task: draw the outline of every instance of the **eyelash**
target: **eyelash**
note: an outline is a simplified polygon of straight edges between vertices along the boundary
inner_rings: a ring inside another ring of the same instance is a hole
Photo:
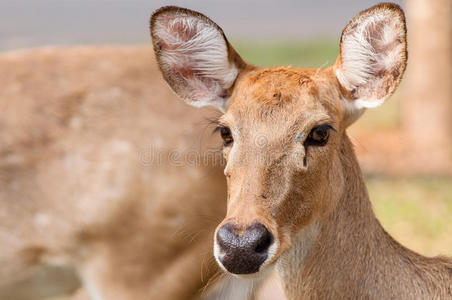
[[[224,142],[223,143],[224,146],[226,147],[232,144],[233,143],[233,139],[231,131],[229,127],[220,125],[215,128],[213,133],[221,132],[220,133],[222,138]]]
[[[304,146],[306,147],[311,146],[317,146],[321,147],[326,145],[328,143],[330,135],[329,134],[330,131],[337,131],[331,125],[327,124],[322,124],[311,129],[311,130],[308,136],[304,142]],[[313,135],[317,132],[315,131],[322,129],[327,130],[326,133],[326,137],[322,140],[316,140]]]

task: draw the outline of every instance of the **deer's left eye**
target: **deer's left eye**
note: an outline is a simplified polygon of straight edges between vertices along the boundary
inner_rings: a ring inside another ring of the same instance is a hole
[[[233,143],[233,139],[231,131],[228,127],[224,126],[218,126],[215,130],[215,131],[219,131],[222,139],[223,139],[223,142],[224,146],[228,146],[232,144]]]
[[[305,145],[324,146],[328,141],[330,134],[330,130],[334,130],[330,125],[326,124],[315,127],[315,128],[312,129],[310,133],[305,142]]]

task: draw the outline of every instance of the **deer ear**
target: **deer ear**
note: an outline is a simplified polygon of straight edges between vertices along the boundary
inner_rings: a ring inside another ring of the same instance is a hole
[[[362,108],[369,108],[379,106],[391,95],[399,83],[406,67],[407,55],[406,32],[405,16],[402,10],[398,5],[390,3],[382,3],[362,12],[352,19],[342,32],[340,44],[340,54],[334,66],[335,72],[348,108],[362,113]]]
[[[215,106],[224,112],[227,108],[229,96],[233,85],[239,73],[246,65],[228,42],[221,28],[207,17],[197,12],[173,6],[159,8],[153,14],[150,21],[151,33],[155,54],[161,71],[166,81],[177,94],[188,103],[196,107],[207,106]]]

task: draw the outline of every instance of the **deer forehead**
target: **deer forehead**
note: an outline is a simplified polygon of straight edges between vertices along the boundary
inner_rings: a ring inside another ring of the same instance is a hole
[[[279,67],[277,68],[263,68],[249,72],[237,81],[231,100],[231,104],[227,112],[222,119],[234,127],[239,127],[256,134],[269,134],[273,132],[278,136],[285,136],[293,131],[300,130],[317,122],[336,122],[341,110],[339,94],[334,92],[337,88],[322,70],[314,69],[305,69],[289,67]]]
[[[265,68],[250,72],[240,83],[238,87],[238,93],[256,101],[260,104],[271,106],[278,106],[284,103],[291,102],[298,99],[302,91],[311,93],[315,93],[316,86],[309,71],[303,71],[303,69],[297,69],[289,67],[281,67],[277,68]]]

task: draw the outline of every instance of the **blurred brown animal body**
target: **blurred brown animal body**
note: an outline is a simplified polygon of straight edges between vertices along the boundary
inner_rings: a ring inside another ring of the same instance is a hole
[[[36,266],[73,266],[92,299],[192,299],[202,294],[203,288],[217,270],[211,254],[212,237],[216,224],[224,215],[226,194],[224,177],[219,163],[198,161],[219,145],[206,128],[206,119],[216,114],[208,109],[200,115],[176,100],[157,70],[151,48],[82,47],[73,49],[47,48],[1,54],[0,62],[0,206],[0,299],[37,299],[39,294],[19,285]]]
[[[176,7],[165,7],[157,11],[151,19],[151,29],[157,58],[164,77],[172,87],[185,101],[196,106],[214,105],[225,113],[219,119],[219,130],[224,141],[225,173],[228,183],[228,203],[227,216],[216,229],[214,247],[215,258],[222,269],[245,278],[262,276],[275,265],[289,299],[452,299],[452,261],[446,257],[426,258],[403,247],[387,234],[374,215],[358,163],[346,130],[366,109],[380,105],[390,96],[399,83],[405,69],[407,57],[405,20],[403,12],[397,5],[388,3],[378,5],[359,14],[345,28],[341,37],[340,54],[335,64],[325,69],[275,68],[262,68],[246,64],[227,41],[222,30],[212,21],[199,13]]]

